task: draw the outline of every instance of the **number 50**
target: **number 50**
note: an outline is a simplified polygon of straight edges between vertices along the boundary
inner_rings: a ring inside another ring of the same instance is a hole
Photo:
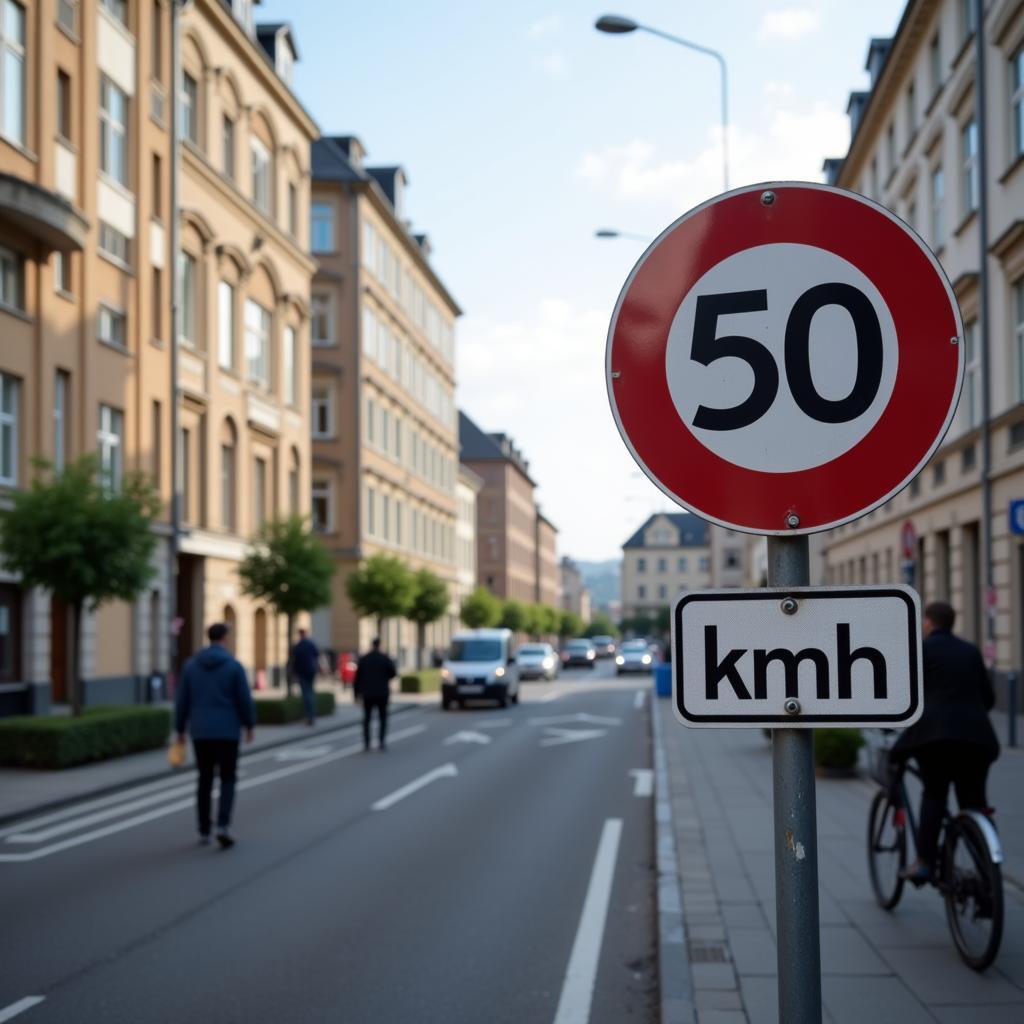
[[[837,424],[855,420],[871,406],[880,387],[883,365],[883,341],[878,317],[868,297],[852,285],[836,282],[817,285],[804,292],[794,304],[785,327],[784,356],[786,379],[796,404],[809,417],[823,423]],[[767,289],[700,295],[696,303],[691,358],[706,366],[721,358],[739,358],[753,370],[754,384],[749,396],[738,405],[723,409],[699,405],[692,426],[702,429],[724,431],[748,427],[766,414],[775,401],[779,387],[779,369],[769,348],[752,338],[736,335],[716,336],[718,317],[729,314],[764,311],[768,308]],[[815,313],[829,305],[841,306],[849,313],[855,329],[857,349],[857,372],[851,390],[844,398],[834,400],[823,397],[815,387],[810,368],[810,326]]]

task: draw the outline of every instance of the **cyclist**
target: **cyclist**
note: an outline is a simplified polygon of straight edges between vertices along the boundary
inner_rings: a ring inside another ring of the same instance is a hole
[[[950,783],[954,784],[960,809],[986,810],[986,784],[989,768],[999,755],[999,744],[987,713],[994,703],[994,692],[979,649],[974,645],[951,634],[956,614],[947,602],[931,602],[925,607],[923,621],[923,672],[924,710],[921,719],[902,733],[889,755],[895,760],[916,759],[924,786],[921,802],[919,833],[917,837],[917,860],[899,874],[919,886],[930,880]]]

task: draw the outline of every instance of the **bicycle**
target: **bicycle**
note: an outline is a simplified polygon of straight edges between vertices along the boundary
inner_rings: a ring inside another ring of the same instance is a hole
[[[991,965],[998,952],[1003,931],[1004,905],[1001,869],[1003,858],[998,835],[989,815],[992,811],[960,810],[956,815],[944,814],[936,858],[929,881],[944,897],[947,922],[959,954],[970,967],[979,972]],[[921,778],[917,769],[904,761],[876,771],[879,783],[886,774],[890,776],[872,800],[868,825],[868,857],[870,877],[876,900],[883,909],[891,912],[899,903],[906,880],[899,875],[907,863],[908,830],[916,852],[917,825],[907,794],[905,773]],[[888,751],[883,747],[877,752],[888,766]]]

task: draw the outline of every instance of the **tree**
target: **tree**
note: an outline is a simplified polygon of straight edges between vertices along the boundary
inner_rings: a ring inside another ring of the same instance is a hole
[[[498,622],[502,613],[502,603],[484,587],[478,587],[463,601],[460,613],[461,621],[471,628],[479,628],[495,626]]]
[[[303,612],[309,612],[331,603],[331,579],[337,567],[333,557],[314,535],[302,517],[291,516],[266,522],[238,570],[244,593],[270,604],[278,614],[286,616],[289,651],[293,641],[295,616]],[[292,681],[291,660],[289,656],[286,669],[286,686],[290,694]]]
[[[658,634],[664,638],[670,634],[671,630],[671,610],[669,606],[664,606],[658,609],[655,618],[655,629]]]
[[[406,615],[416,592],[413,575],[402,560],[387,555],[379,554],[371,557],[358,569],[351,573],[346,581],[346,590],[353,607],[362,615],[376,617],[378,635],[382,634],[384,621],[389,618]]]
[[[587,627],[587,636],[609,635],[614,636],[618,634],[618,630],[614,625],[608,615],[602,612],[598,612],[592,617],[591,621]]]
[[[541,603],[534,606],[534,610],[537,635],[551,635],[557,633],[561,620],[561,612],[550,605]]]
[[[118,487],[112,487],[101,472],[96,455],[88,454],[68,464],[59,474],[46,462],[36,462],[37,474],[27,490],[13,492],[10,508],[0,510],[0,560],[9,571],[19,575],[24,586],[48,589],[66,606],[71,616],[71,642],[70,663],[72,713],[78,715],[82,710],[80,663],[82,614],[113,600],[134,601],[145,588],[156,571],[151,559],[158,539],[151,527],[162,506],[159,497],[148,478],[138,473],[126,474]]]
[[[645,636],[651,633],[654,626],[654,621],[650,616],[645,613],[641,613],[624,619],[621,624],[622,631],[630,632],[637,636]]]
[[[530,612],[527,606],[515,599],[507,599],[503,602],[499,624],[502,628],[506,628],[516,632],[526,631],[530,624]]]
[[[579,615],[571,611],[563,611],[560,616],[558,631],[559,636],[564,639],[582,635],[584,626],[582,619]]]
[[[414,574],[415,592],[406,616],[417,625],[417,654],[416,659],[417,669],[422,668],[422,654],[425,643],[425,634],[426,626],[440,619],[449,608],[449,595],[446,583],[439,577],[428,569],[421,569]]]

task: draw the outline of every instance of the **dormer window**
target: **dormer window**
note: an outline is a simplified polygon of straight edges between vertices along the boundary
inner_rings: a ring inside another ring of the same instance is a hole
[[[280,77],[287,85],[291,86],[292,82],[294,61],[294,55],[287,41],[282,39],[277,46],[277,71]]]
[[[253,21],[252,0],[232,0],[232,8],[234,16],[240,25],[244,28],[247,33],[251,35],[253,31]]]

